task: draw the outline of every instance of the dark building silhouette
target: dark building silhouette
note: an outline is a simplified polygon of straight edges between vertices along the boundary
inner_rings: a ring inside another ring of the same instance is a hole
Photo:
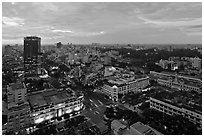
[[[64,45],[60,42],[57,43],[57,48],[60,48]]]
[[[42,65],[41,67],[42,62],[41,45],[41,38],[34,36],[28,36],[30,37],[25,37],[24,40],[24,66],[25,76],[36,76],[41,73],[40,72]]]

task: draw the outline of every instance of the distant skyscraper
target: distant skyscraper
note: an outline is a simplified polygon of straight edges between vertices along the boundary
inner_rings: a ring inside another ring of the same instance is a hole
[[[28,36],[30,37],[25,37],[24,40],[24,64],[25,76],[34,76],[38,74],[40,74],[41,63],[42,59],[41,52],[41,38],[34,36]]]
[[[57,48],[60,48],[64,45],[60,42],[57,43]]]
[[[173,47],[171,46],[169,46],[168,51],[171,52],[173,51]]]

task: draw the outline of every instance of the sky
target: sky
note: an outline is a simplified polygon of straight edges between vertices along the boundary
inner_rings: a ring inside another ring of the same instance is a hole
[[[2,2],[2,44],[23,44],[23,38],[26,36],[37,36],[41,37],[42,44],[53,44],[59,42],[65,43],[87,44],[91,43],[116,44],[132,43],[133,44],[183,44],[197,44],[202,43],[202,2],[178,3],[176,2],[170,3],[148,2],[144,3],[138,2],[124,2],[126,3],[118,2],[97,2],[93,3],[87,2],[59,2],[49,3],[45,2],[33,3],[29,2],[25,3],[19,2]]]

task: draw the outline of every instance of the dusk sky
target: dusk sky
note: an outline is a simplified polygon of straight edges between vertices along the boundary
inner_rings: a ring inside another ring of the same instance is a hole
[[[60,41],[63,43],[91,43],[95,42],[102,43],[141,43],[145,44],[152,43],[158,44],[167,43],[202,43],[202,3],[159,3],[155,2],[141,3],[136,2],[134,3],[85,3],[81,2],[73,3],[44,3],[46,2],[40,3],[4,3],[2,5],[2,40],[3,44],[23,44],[23,37],[32,35],[41,37],[42,41],[42,44],[53,44]]]

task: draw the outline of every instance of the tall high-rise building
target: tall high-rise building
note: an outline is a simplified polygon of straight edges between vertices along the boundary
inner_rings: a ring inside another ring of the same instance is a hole
[[[40,72],[41,68],[40,70],[42,64],[41,61],[42,63],[41,44],[41,38],[34,36],[28,36],[30,37],[25,37],[24,40],[24,64],[25,76],[34,76],[40,74]]]

